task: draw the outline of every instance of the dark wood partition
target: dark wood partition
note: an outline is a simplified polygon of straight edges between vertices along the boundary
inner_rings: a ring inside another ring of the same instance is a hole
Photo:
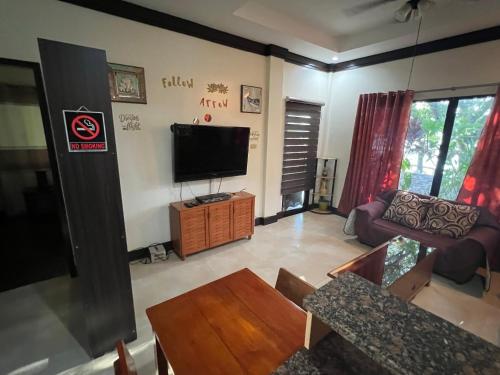
[[[84,312],[84,322],[87,336],[89,353],[95,357],[113,349],[117,340],[131,341],[136,338],[136,332],[130,274],[128,263],[126,240],[110,97],[107,76],[106,52],[102,50],[39,39],[40,54],[53,136],[70,235],[79,281]],[[108,151],[100,152],[69,152],[63,110],[77,110],[83,106],[90,111],[103,113]]]

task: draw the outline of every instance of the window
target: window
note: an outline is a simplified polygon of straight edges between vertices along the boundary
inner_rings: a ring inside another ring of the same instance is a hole
[[[309,191],[314,187],[315,181],[316,161],[319,130],[319,125],[321,114],[321,106],[291,101],[287,101],[286,106],[283,159],[281,193],[283,197],[282,208],[285,213],[294,213],[303,211],[308,208],[309,200]]]
[[[399,188],[423,194],[437,196],[445,199],[454,200],[457,196],[475,150],[480,135],[494,100],[494,96],[484,96],[480,97],[469,97],[413,102],[401,170]]]
[[[285,212],[303,209],[307,203],[306,203],[305,199],[306,193],[305,195],[305,191],[299,191],[301,192],[291,193],[283,195],[282,204],[282,211]]]

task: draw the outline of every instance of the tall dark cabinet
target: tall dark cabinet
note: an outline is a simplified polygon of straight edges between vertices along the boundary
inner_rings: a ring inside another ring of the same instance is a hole
[[[40,55],[55,149],[58,161],[60,179],[65,203],[71,242],[76,266],[83,310],[83,323],[89,353],[95,357],[113,349],[115,342],[119,339],[130,341],[136,338],[136,329],[121,196],[111,104],[107,76],[106,52],[102,50],[39,39]],[[83,107],[88,111],[102,112],[104,118],[107,152],[69,152],[63,110],[77,110]]]

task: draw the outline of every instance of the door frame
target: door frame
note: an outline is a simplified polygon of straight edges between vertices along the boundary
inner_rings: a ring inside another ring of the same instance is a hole
[[[42,121],[47,148],[48,156],[54,184],[54,189],[57,199],[58,205],[57,209],[59,217],[61,221],[61,230],[63,237],[63,243],[65,250],[69,272],[72,277],[77,277],[77,272],[72,249],[68,225],[68,219],[60,181],[59,168],[56,151],[55,150],[52,130],[50,118],[41,68],[39,63],[27,61],[4,58],[0,57],[0,65],[8,65],[28,68],[33,71],[35,82],[37,95]]]

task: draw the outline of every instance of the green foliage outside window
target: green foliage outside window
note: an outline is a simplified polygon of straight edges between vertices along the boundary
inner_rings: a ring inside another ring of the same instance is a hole
[[[443,176],[439,196],[446,199],[454,200],[457,196],[475,151],[479,137],[489,115],[493,100],[492,96],[483,98],[477,98],[460,100],[458,105],[447,157],[444,167]]]
[[[443,129],[449,102],[445,101],[423,102],[413,102],[408,132],[405,144],[404,156],[401,167],[400,184],[400,189],[407,190],[412,190],[420,193],[429,194],[430,190],[430,184],[419,188],[415,186],[415,178],[419,175],[429,175],[428,181],[432,181],[442,141]],[[481,98],[459,99],[452,134],[443,173],[439,196],[446,199],[455,200],[461,186],[477,145],[478,140],[492,106],[493,97],[489,96]]]

